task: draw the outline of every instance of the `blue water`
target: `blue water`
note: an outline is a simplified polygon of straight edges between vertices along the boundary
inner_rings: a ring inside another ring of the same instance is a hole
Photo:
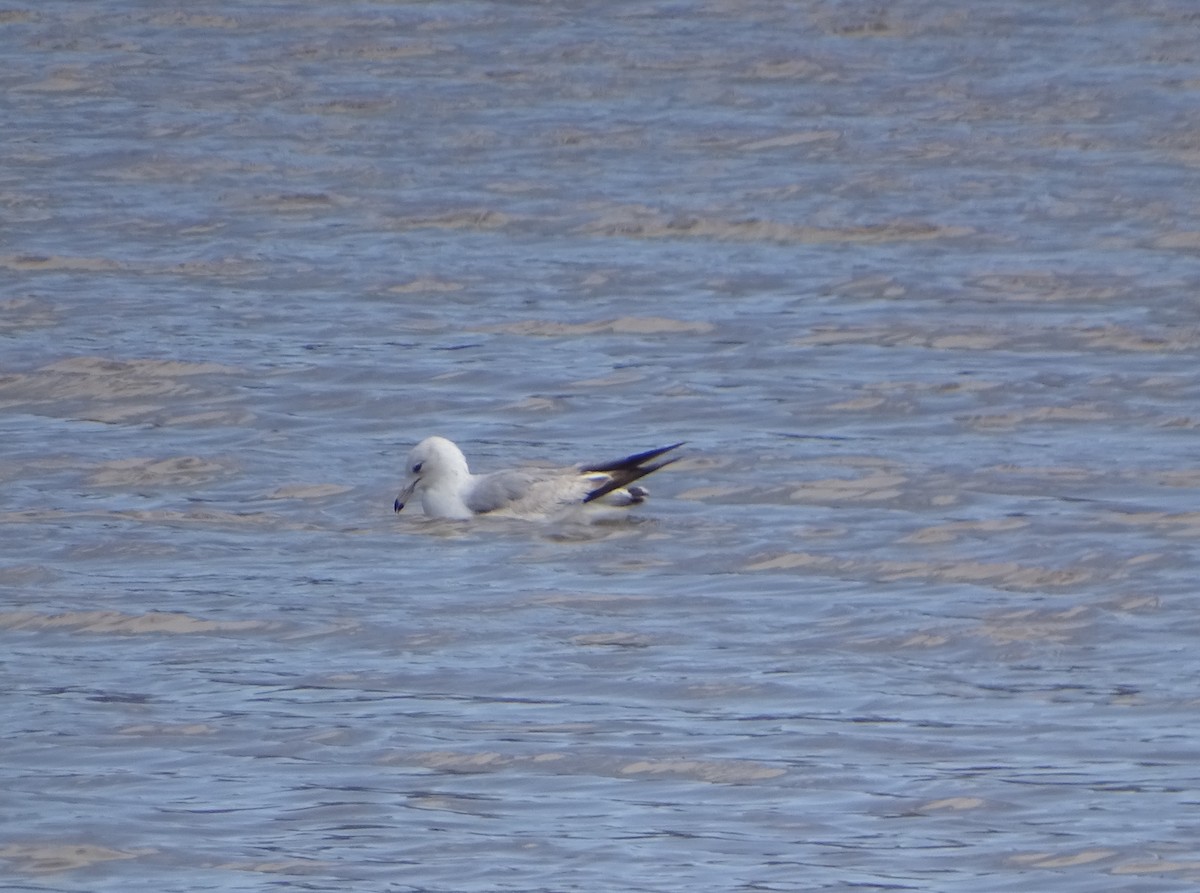
[[[1198,234],[1195,13],[1184,0],[1144,4],[770,4],[221,3],[175,9],[119,1],[20,5],[1,11],[0,178],[0,626],[5,672],[0,719],[0,887],[20,891],[373,890],[1192,890],[1196,884],[1196,500]],[[487,519],[468,525],[391,512],[409,446],[433,432],[454,438],[481,472],[521,461],[589,462],[686,439],[685,459],[649,479],[652,499],[625,521],[582,527]]]

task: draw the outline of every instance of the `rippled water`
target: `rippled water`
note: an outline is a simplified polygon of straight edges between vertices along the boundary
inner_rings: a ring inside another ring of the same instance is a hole
[[[5,651],[0,867],[6,891],[346,890],[1186,890],[1197,884],[1197,506],[1200,18],[1189,0],[959,3],[224,3],[179,7],[117,1],[20,3],[3,10],[0,279],[0,637]],[[434,522],[390,511],[408,446],[432,432],[458,439],[480,471],[522,460],[589,461],[687,439],[687,458],[651,479],[652,501],[630,521],[586,527]]]

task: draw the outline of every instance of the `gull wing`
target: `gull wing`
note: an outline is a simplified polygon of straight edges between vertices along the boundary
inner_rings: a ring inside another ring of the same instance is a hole
[[[530,471],[508,470],[477,476],[464,500],[468,508],[477,513],[487,513],[508,507],[526,497],[534,486],[543,477]]]
[[[601,498],[673,462],[673,458],[658,462],[652,460],[680,446],[682,442],[604,463],[569,469],[516,469],[475,476],[463,500],[467,507],[476,514],[505,511],[521,514],[538,514],[555,511],[569,505],[587,503]]]
[[[516,469],[478,476],[464,500],[468,508],[478,514],[507,511],[520,515],[537,515],[555,511],[569,505],[582,503],[593,488],[607,479],[602,475],[583,475],[576,469]]]

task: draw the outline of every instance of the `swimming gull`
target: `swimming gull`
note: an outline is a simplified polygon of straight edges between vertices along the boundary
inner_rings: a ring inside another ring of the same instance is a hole
[[[566,468],[539,468],[517,469],[484,474],[472,474],[463,453],[455,443],[443,437],[431,436],[420,442],[410,452],[407,462],[409,480],[395,501],[394,508],[397,513],[418,493],[426,516],[442,519],[465,519],[488,513],[517,517],[546,519],[581,512],[594,515],[598,508],[624,508],[642,503],[647,495],[647,489],[630,484],[674,461],[677,457],[657,462],[650,461],[680,446],[683,442],[631,455],[611,462]]]

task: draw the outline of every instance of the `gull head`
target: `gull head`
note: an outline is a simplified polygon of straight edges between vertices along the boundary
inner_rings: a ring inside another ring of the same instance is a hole
[[[425,492],[453,486],[469,477],[470,473],[466,459],[460,449],[450,440],[437,436],[431,436],[418,443],[410,452],[407,458],[406,471],[409,479],[394,502],[394,510],[399,513],[419,489]]]

